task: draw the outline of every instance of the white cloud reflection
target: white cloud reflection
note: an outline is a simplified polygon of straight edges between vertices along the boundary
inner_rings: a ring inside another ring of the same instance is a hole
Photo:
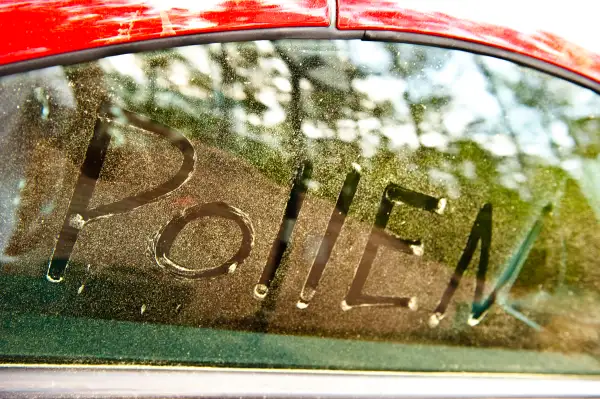
[[[569,127],[559,117],[579,118],[597,113],[600,106],[598,95],[557,79],[547,79],[537,72],[527,71],[510,62],[478,56],[464,52],[415,47],[411,45],[397,45],[399,62],[410,72],[405,76],[393,71],[394,58],[384,43],[352,41],[339,41],[331,48],[325,48],[315,52],[325,59],[325,65],[318,66],[320,76],[328,77],[322,82],[340,90],[346,85],[362,95],[359,111],[345,106],[339,120],[333,122],[333,128],[313,118],[301,120],[301,131],[309,139],[328,139],[336,137],[345,142],[357,142],[365,158],[375,155],[382,144],[381,138],[385,136],[388,148],[416,150],[421,146],[447,152],[451,150],[453,143],[470,139],[498,158],[535,157],[548,164],[559,164],[573,175],[581,175],[580,165],[560,157],[567,156],[576,145]],[[240,75],[247,80],[222,87],[219,66],[209,55],[209,47],[218,52],[221,45],[183,47],[176,50],[188,63],[174,62],[165,76],[158,76],[163,85],[173,84],[186,96],[200,98],[214,97],[219,90],[236,102],[245,101],[244,84],[253,88],[255,100],[263,104],[267,109],[259,115],[253,112],[234,113],[234,126],[240,135],[247,135],[247,126],[274,128],[286,122],[286,107],[290,105],[292,88],[290,73],[285,62],[277,57],[272,43],[261,41],[255,45],[260,55],[255,68],[240,68]],[[101,60],[101,65],[105,70],[129,76],[142,87],[147,86],[148,80],[141,55],[122,55]],[[552,99],[538,98],[533,105],[519,98],[514,88],[524,81],[528,85],[561,98],[561,108],[542,112],[537,107],[553,106]],[[515,188],[526,179],[517,163],[504,163],[502,182],[506,187]],[[213,86],[212,91],[202,91],[190,83],[191,68],[209,77]],[[158,104],[174,106],[192,114],[195,109],[176,96],[157,95]],[[345,62],[350,62],[367,75],[345,82],[345,71],[336,69]],[[470,180],[478,176],[473,163],[466,162],[456,171]],[[301,78],[300,88],[305,98],[317,89],[307,78]],[[375,108],[391,104],[392,114],[380,118],[373,115]],[[417,127],[410,110],[410,105],[422,107],[422,119]],[[448,98],[439,110],[428,102],[433,97]],[[494,77],[493,82],[482,72],[485,67]],[[432,172],[436,179],[443,179],[439,172]],[[300,46],[310,49],[310,41]]]

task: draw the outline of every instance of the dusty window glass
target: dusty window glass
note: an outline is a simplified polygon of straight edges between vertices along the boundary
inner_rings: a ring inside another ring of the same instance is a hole
[[[596,373],[600,370],[600,325],[600,97],[588,89],[502,60],[452,50],[405,44],[351,41],[260,41],[203,45],[112,57],[89,63],[7,76],[0,79],[0,247],[2,251],[0,279],[0,355],[7,361],[124,362],[358,369]]]

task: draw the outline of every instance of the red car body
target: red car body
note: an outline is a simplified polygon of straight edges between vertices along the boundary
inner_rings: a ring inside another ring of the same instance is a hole
[[[569,21],[567,16],[551,19],[544,26],[541,11],[529,17],[526,28],[512,28],[513,22],[520,10],[511,10],[493,18],[497,24],[464,18],[465,2],[457,2],[370,0],[338,0],[337,4],[323,0],[270,1],[266,0],[209,0],[194,2],[187,1],[139,0],[31,0],[27,1],[4,1],[0,6],[0,25],[4,39],[0,44],[0,65],[15,63],[83,50],[121,44],[195,34],[256,29],[320,27],[348,31],[374,30],[402,32],[446,38],[490,47],[533,58],[567,70],[600,83],[600,55],[560,36],[559,31],[563,25],[573,26],[585,22]]]

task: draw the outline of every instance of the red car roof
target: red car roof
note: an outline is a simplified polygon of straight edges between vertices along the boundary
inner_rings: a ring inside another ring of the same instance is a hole
[[[330,21],[327,0],[266,1],[256,0],[217,0],[181,1],[150,0],[146,1],[116,0],[32,0],[21,2],[10,2],[0,5],[0,27],[5,38],[0,45],[0,65],[68,52],[115,44],[197,33],[263,28],[328,26]]]
[[[505,25],[511,20],[490,23],[479,17],[475,20],[463,13],[466,3],[479,4],[471,1],[453,2],[422,1],[358,0],[338,0],[337,10],[331,10],[327,0],[145,0],[31,0],[22,2],[13,1],[0,3],[0,25],[4,39],[0,44],[0,65],[102,46],[199,33],[264,28],[303,27],[327,27],[330,23],[330,14],[337,11],[336,27],[341,30],[390,30],[446,37],[487,45],[532,57],[555,65],[600,82],[600,55],[546,29],[538,29],[535,18],[531,18],[531,26],[516,28]],[[514,19],[515,13],[506,14]]]

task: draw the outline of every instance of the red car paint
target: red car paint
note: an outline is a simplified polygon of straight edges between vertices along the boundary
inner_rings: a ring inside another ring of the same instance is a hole
[[[326,0],[111,0],[31,0],[23,2],[0,0],[0,27],[4,38],[0,43],[0,65],[101,46],[197,33],[264,28],[295,27],[325,27],[329,25],[331,11]],[[448,13],[421,11],[411,8],[409,1],[371,0],[338,0],[337,28],[342,30],[367,29],[403,31],[448,37],[479,43],[523,54],[564,68],[600,82],[600,55],[579,46],[547,31],[525,32],[503,26],[471,20],[452,15],[453,1],[440,3]],[[424,0],[420,3],[436,7],[433,1]]]
[[[527,33],[503,26],[469,20],[439,12],[429,12],[400,7],[400,5],[407,2],[384,0],[339,0],[337,27],[342,30],[366,29],[373,30],[388,30],[427,34],[459,39],[499,48],[537,58],[600,82],[600,55],[594,53],[564,39],[555,34],[541,30]],[[442,7],[452,13],[452,1],[447,1]],[[532,15],[531,27],[535,28],[535,19]],[[506,24],[510,22],[511,14],[507,13]],[[433,0],[423,2],[434,4]],[[481,7],[489,7],[482,4]]]
[[[196,1],[182,0],[152,0],[148,1],[132,0],[31,0],[22,2],[0,0],[0,28],[4,38],[0,43],[0,65],[68,52],[114,44],[198,33],[264,28],[328,26],[330,22],[327,0],[282,0],[274,1],[252,0],[200,0]],[[178,5],[183,4],[191,7],[185,8]]]

